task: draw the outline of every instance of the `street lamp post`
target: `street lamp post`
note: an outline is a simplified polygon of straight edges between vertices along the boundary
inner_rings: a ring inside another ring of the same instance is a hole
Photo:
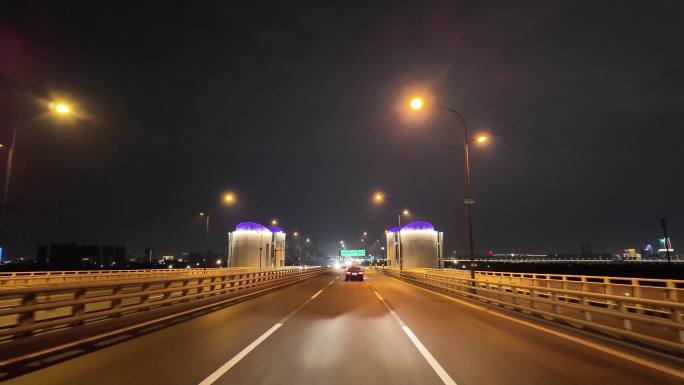
[[[384,233],[383,229],[387,228],[382,224],[378,222],[369,220],[368,219],[367,223],[372,224],[374,224],[378,226],[379,236],[379,246],[380,252],[375,254],[382,254],[383,248],[382,249],[383,241],[383,237]],[[385,261],[387,260],[386,255],[383,255]]]
[[[402,205],[394,197],[388,196],[381,192],[376,192],[374,196],[375,203],[382,203],[386,199],[393,203],[397,211],[397,223],[398,227],[397,234],[397,240],[396,255],[399,265],[400,270],[403,270],[403,257],[401,251],[401,242],[400,238],[401,222],[401,215],[409,215],[409,211],[406,209],[402,209]]]
[[[13,162],[16,146],[19,127],[20,126],[16,125],[13,128],[12,138],[7,158],[3,194],[2,206],[0,209],[0,224],[4,233],[5,218],[8,206],[10,185],[13,168]],[[67,104],[59,102],[52,102],[48,105],[50,112],[63,116],[72,114],[72,108]]]
[[[296,259],[296,263],[297,265],[301,265],[302,248],[301,245],[299,237],[299,233],[298,231],[294,231],[293,233],[294,241],[295,258],[292,259]]]
[[[311,255],[311,247],[310,242],[311,244],[311,240],[310,238],[306,238],[305,241],[306,245],[305,260],[305,265],[310,265],[312,260]]]
[[[199,215],[205,218],[205,224],[206,236],[208,240],[211,237],[209,236],[210,232],[210,211],[207,210],[206,212],[200,212]]]
[[[465,194],[463,202],[466,206],[466,214],[469,249],[470,271],[471,279],[475,279],[474,247],[472,225],[472,216],[471,207],[475,202],[471,194],[470,162],[469,161],[469,144],[474,143],[483,143],[487,141],[488,137],[484,135],[479,135],[474,139],[470,139],[466,122],[463,116],[456,109],[440,106],[438,106],[439,109],[453,113],[460,122],[463,128],[463,138],[464,164]],[[418,110],[422,109],[424,104],[422,98],[413,98],[409,103],[410,108],[414,110]]]
[[[211,248],[210,226],[211,210],[207,210],[202,212],[199,212],[199,216],[203,217],[205,221],[205,230],[207,242],[207,247]],[[225,192],[222,197],[222,203],[228,206],[233,206],[236,202],[236,195],[232,192]]]
[[[3,194],[2,211],[2,218],[4,219],[7,209],[9,194],[9,190],[13,166],[13,161],[15,149],[18,130],[17,126],[14,126],[13,132],[6,165],[6,170],[5,177]]]
[[[261,226],[259,230],[259,269],[263,268],[262,267],[262,251],[263,247],[262,236],[263,226]]]
[[[462,124],[464,135],[464,167],[465,189],[465,194],[463,202],[466,206],[466,215],[468,234],[469,249],[470,271],[471,279],[475,279],[474,260],[474,247],[472,225],[472,212],[471,210],[472,206],[475,202],[471,196],[471,182],[470,173],[469,150],[469,140],[466,122],[462,115],[454,109],[446,108],[442,108],[454,114]]]

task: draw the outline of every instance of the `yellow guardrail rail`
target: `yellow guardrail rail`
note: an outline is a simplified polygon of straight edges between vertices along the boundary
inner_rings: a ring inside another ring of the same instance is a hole
[[[402,270],[387,268],[380,270],[386,275],[407,280],[432,287],[476,300],[520,311],[550,320],[561,321],[576,327],[600,332],[616,338],[627,339],[681,354],[684,353],[684,304],[678,301],[641,298],[631,295],[619,295],[595,292],[590,290],[579,290],[546,286],[536,281],[532,284],[513,282],[505,280],[494,281],[485,280],[483,276],[476,276],[475,280],[470,279],[469,272],[466,277],[436,269],[422,269]]]
[[[475,276],[478,281],[517,284],[532,286],[606,294],[658,300],[680,302],[684,303],[684,280],[623,277],[579,275],[558,274],[524,273],[506,272],[476,271]],[[466,278],[470,277],[470,270],[424,268],[411,270],[433,272]]]
[[[80,283],[66,283],[55,285],[39,285],[0,289],[0,340],[12,339],[80,325],[109,318],[115,318],[155,308],[251,288],[292,279],[311,277],[324,272],[325,268],[316,267],[310,268],[297,267],[292,268],[269,270],[243,271],[232,269],[215,269],[208,273],[196,275],[157,277],[110,281],[105,280]]]
[[[117,280],[162,277],[179,276],[186,276],[215,274],[216,272],[247,271],[256,271],[261,269],[255,268],[193,268],[171,269],[147,269],[125,270],[83,270],[49,271],[13,272],[0,272],[0,288],[19,286],[71,283],[79,283],[106,280]]]

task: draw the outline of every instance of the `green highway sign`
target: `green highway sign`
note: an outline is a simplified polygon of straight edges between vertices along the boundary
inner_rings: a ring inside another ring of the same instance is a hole
[[[365,250],[350,250],[342,249],[344,250],[340,250],[340,255],[343,257],[365,257],[366,255]]]

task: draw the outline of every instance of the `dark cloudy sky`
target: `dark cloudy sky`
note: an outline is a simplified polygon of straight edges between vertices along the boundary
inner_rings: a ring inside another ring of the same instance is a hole
[[[225,233],[239,221],[280,219],[285,228],[316,237],[323,245],[341,239],[354,241],[370,219],[390,224],[393,212],[370,205],[371,192],[381,188],[445,232],[447,248],[465,252],[461,127],[453,117],[433,110],[421,122],[406,122],[396,107],[409,89],[429,90],[434,101],[460,110],[473,130],[487,130],[494,138],[489,146],[472,150],[475,246],[479,252],[577,252],[580,242],[591,242],[595,251],[614,252],[656,241],[661,216],[670,219],[674,248],[684,245],[684,2],[611,1],[472,1],[359,3],[330,1],[308,6],[290,2],[80,1],[5,1],[0,7],[0,69],[1,73],[0,140],[8,142],[12,125],[21,125],[8,226],[15,253],[33,254],[36,244],[63,241],[125,245],[136,255],[148,244],[167,254],[207,248],[198,211],[213,207],[212,249],[221,251]],[[32,99],[63,95],[79,103],[82,119],[69,124],[33,118],[36,112]],[[221,208],[217,201],[227,188],[237,192],[241,203],[234,209]]]

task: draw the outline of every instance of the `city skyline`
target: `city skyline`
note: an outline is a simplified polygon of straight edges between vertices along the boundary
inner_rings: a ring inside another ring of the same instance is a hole
[[[366,221],[393,222],[392,208],[374,206],[369,198],[378,188],[398,198],[411,209],[412,218],[427,220],[443,231],[447,250],[466,250],[460,129],[451,116],[432,114],[423,120],[405,120],[398,108],[407,90],[428,90],[436,102],[460,110],[473,130],[485,130],[493,136],[490,144],[472,152],[474,251],[507,250],[574,252],[585,242],[596,251],[617,252],[661,237],[660,218],[668,218],[675,248],[683,236],[681,104],[684,76],[681,72],[682,25],[677,23],[677,5],[664,3],[645,9],[637,3],[586,7],[566,1],[524,6],[501,2],[496,7],[462,3],[401,4],[395,11],[373,6],[353,10],[334,5],[318,8],[271,7],[267,12],[249,5],[138,5],[135,14],[118,4],[10,5],[0,20],[0,41],[11,60],[0,61],[3,80],[2,104],[13,107],[0,113],[1,143],[8,143],[12,126],[23,124],[32,112],[33,99],[64,95],[77,102],[85,118],[71,124],[34,123],[20,135],[6,224],[11,254],[34,254],[37,245],[61,242],[123,244],[129,249],[205,250],[204,222],[196,214],[213,207],[210,250],[224,250],[226,234],[242,221],[280,219],[284,228],[317,236],[321,245],[340,238],[353,239],[360,230],[373,230]],[[233,208],[220,207],[221,193],[234,189],[240,200]]]

